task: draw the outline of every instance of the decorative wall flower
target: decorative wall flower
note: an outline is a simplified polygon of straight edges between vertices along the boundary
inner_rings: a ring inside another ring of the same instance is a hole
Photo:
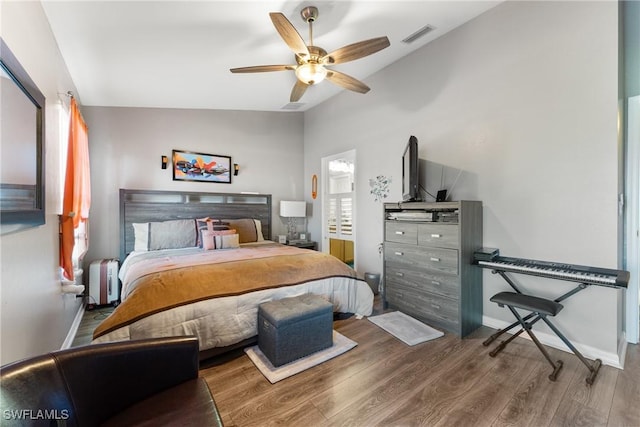
[[[382,175],[378,175],[375,179],[369,179],[369,184],[371,188],[370,193],[374,195],[375,202],[381,201],[388,196],[389,192],[389,185],[392,181],[391,177],[387,177]]]

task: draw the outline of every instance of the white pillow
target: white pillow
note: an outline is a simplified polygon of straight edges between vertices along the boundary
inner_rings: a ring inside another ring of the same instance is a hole
[[[227,235],[218,235],[214,236],[215,240],[215,245],[216,249],[223,249],[238,248],[240,247],[239,240],[239,234],[229,234]]]
[[[262,232],[261,221],[257,219],[254,219],[255,224],[257,232],[257,241],[264,241],[264,237]]]
[[[134,233],[134,251],[148,251],[148,237],[149,223],[133,223]]]

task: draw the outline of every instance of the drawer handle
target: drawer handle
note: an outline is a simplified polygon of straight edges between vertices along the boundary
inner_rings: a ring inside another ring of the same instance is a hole
[[[398,235],[404,235],[404,231],[395,231],[395,234]]]
[[[431,234],[431,237],[434,238],[438,238],[442,237],[441,234]]]
[[[439,286],[442,284],[438,281],[431,281],[431,283],[434,285]]]
[[[403,252],[396,251],[395,254],[395,255],[402,256],[403,254]]]
[[[441,306],[436,304],[430,303],[432,304],[430,304],[432,308],[434,308],[438,310],[441,309]]]
[[[432,257],[430,257],[430,260],[433,262],[440,262],[440,258]]]
[[[399,277],[403,277],[404,275],[404,273],[398,272],[396,272],[396,275]]]

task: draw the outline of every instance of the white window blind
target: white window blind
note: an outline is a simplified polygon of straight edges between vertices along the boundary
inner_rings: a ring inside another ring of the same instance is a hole
[[[340,197],[340,231],[342,235],[353,235],[353,212],[352,199],[349,195],[349,197]]]
[[[351,240],[354,232],[353,221],[353,197],[351,193],[345,194],[335,194],[327,196],[327,231],[332,238]]]

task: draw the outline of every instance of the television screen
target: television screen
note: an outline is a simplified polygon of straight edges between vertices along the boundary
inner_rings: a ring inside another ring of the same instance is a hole
[[[419,185],[418,158],[418,145],[416,136],[411,136],[403,154],[402,163],[402,197],[403,201],[420,201]]]

